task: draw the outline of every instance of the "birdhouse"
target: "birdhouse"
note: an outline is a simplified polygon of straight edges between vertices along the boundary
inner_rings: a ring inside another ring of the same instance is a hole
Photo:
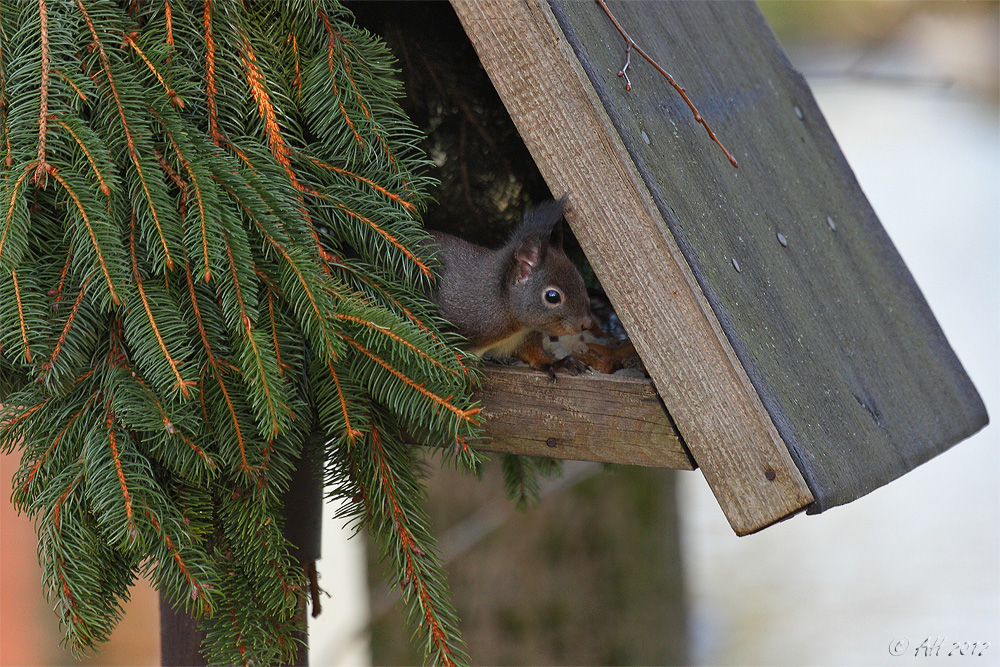
[[[567,0],[452,0],[452,7],[536,166],[554,194],[571,193],[566,218],[642,359],[651,379],[598,375],[560,376],[555,384],[536,370],[502,367],[489,370],[481,394],[489,449],[522,454],[701,470],[737,535],[749,534],[805,509],[812,514],[852,501],[902,475],[982,428],[988,420],[984,405],[856,181],[802,76],[793,69],[753,3],[602,3]],[[659,70],[641,58],[640,49],[669,69],[685,87],[692,108]],[[739,165],[736,169],[713,139],[720,141]]]

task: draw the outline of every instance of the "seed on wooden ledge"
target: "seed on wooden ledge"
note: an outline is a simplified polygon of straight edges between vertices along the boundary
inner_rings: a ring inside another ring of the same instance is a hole
[[[777,232],[776,236],[778,241],[782,247],[787,247],[788,243],[787,239],[781,232]]]
[[[795,116],[796,115],[798,119],[802,120],[804,117],[804,115],[801,109],[796,104],[794,107]]]
[[[827,223],[829,227],[832,231],[836,231],[836,225],[832,217],[828,216],[827,219]]]
[[[737,272],[741,272],[741,268],[735,256],[732,260],[732,262],[733,266]]]
[[[647,145],[650,145],[650,140],[646,132],[645,131],[641,131],[641,135],[644,141]]]

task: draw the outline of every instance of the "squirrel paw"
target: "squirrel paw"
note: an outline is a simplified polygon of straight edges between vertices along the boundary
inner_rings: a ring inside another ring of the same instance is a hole
[[[556,381],[556,371],[565,371],[572,375],[579,375],[588,369],[588,366],[572,355],[570,355],[545,366],[542,370],[545,370],[553,381]]]

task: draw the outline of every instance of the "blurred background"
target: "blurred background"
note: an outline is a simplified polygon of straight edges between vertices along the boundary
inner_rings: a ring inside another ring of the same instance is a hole
[[[432,511],[466,638],[479,664],[881,665],[952,663],[957,658],[915,656],[923,640],[992,644],[978,664],[1000,663],[1000,435],[993,425],[892,484],[844,507],[816,516],[800,516],[752,536],[735,538],[701,474],[623,468],[607,474],[596,466],[569,463],[562,478],[545,483],[540,504],[522,515],[508,505],[493,470],[481,482],[437,471],[429,479]],[[760,5],[795,66],[803,72],[862,187],[903,257],[996,422],[1000,417],[1000,154],[998,2],[845,2],[781,0]],[[16,462],[8,457],[0,465],[0,665],[146,665],[160,661],[156,595],[145,585],[137,586],[113,641],[81,663],[60,649],[56,617],[41,595],[32,526],[9,507],[9,486]],[[320,583],[329,595],[311,633],[312,665],[405,664],[421,660],[361,536],[352,539],[330,518],[325,533]],[[895,658],[888,649],[899,640],[909,642],[905,654]]]

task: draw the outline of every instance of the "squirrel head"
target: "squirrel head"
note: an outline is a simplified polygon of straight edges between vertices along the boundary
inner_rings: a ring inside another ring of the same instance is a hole
[[[558,200],[544,203],[526,213],[521,224],[505,247],[510,253],[506,283],[509,305],[513,314],[522,326],[545,334],[558,335],[577,333],[590,328],[594,323],[590,310],[589,300],[582,276],[563,251],[563,236],[560,224],[566,201],[566,196]]]

